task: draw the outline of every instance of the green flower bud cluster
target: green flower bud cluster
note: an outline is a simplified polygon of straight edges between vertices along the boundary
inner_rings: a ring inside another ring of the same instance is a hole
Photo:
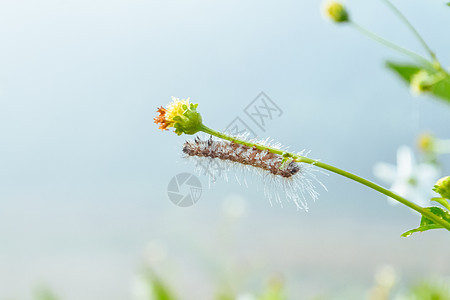
[[[422,69],[413,75],[410,82],[411,89],[414,94],[419,94],[432,91],[435,84],[442,80],[447,76],[444,72],[440,71],[436,72],[430,72],[424,69]]]
[[[437,181],[435,186],[434,186],[433,190],[441,195],[443,198],[450,199],[450,176],[447,176],[442,178]]]
[[[186,134],[192,135],[200,131],[202,127],[202,118],[199,112],[196,111],[198,104],[189,103],[189,107],[185,104],[183,105],[184,113],[173,118],[174,123],[173,127],[175,128],[175,132],[177,135]]]

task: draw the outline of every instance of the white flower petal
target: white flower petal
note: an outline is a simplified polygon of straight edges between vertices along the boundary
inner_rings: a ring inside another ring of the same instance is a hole
[[[387,183],[391,183],[395,181],[397,177],[397,170],[395,166],[387,163],[379,162],[374,165],[373,171],[375,176],[381,180]]]
[[[423,163],[417,164],[412,149],[406,146],[401,146],[397,152],[397,167],[384,163],[377,163],[374,167],[374,174],[379,178],[388,182],[392,183],[391,190],[406,199],[420,205],[425,206],[430,205],[430,200],[433,196],[432,187],[441,175],[441,169],[436,165],[428,163]],[[393,204],[397,201],[390,199],[389,203]]]
[[[403,197],[406,197],[411,194],[411,186],[405,182],[401,181],[397,181],[392,185],[391,190],[399,195]],[[412,194],[414,194],[413,192]]]
[[[397,154],[397,168],[398,176],[402,178],[409,178],[413,172],[414,167],[415,163],[414,155],[411,148],[406,146],[402,146],[398,149]]]

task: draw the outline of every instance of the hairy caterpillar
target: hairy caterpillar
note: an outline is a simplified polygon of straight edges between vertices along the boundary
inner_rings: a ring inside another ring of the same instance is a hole
[[[314,182],[322,184],[311,171],[316,169],[311,165],[284,159],[281,155],[274,154],[266,150],[262,150],[228,141],[211,137],[204,139],[197,137],[193,140],[186,140],[183,146],[183,153],[188,157],[199,160],[197,166],[201,166],[200,171],[205,171],[214,182],[217,175],[228,179],[228,173],[230,166],[237,167],[247,173],[246,171],[255,171],[264,178],[264,192],[272,204],[272,198],[282,205],[280,194],[281,189],[288,200],[293,200],[297,207],[308,210],[305,194],[308,194],[314,201],[319,195],[315,189]],[[270,144],[266,141],[258,141],[259,144],[276,148],[281,149],[281,145],[277,144]],[[244,183],[249,175],[244,173]]]
[[[279,155],[270,152],[266,150],[260,150],[255,147],[251,147],[227,141],[219,140],[213,140],[211,136],[208,140],[202,140],[197,137],[192,141],[185,141],[183,148],[183,152],[189,156],[193,156],[215,158],[225,160],[255,167],[268,171],[274,175],[277,175],[288,178],[294,175],[300,171],[299,166],[293,160],[283,164],[283,158]]]

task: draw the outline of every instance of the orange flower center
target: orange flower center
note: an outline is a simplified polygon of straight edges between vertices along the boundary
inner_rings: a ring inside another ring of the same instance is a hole
[[[167,121],[165,117],[166,113],[167,110],[163,107],[161,105],[161,107],[157,109],[157,113],[159,113],[159,115],[154,118],[154,123],[159,124],[158,130],[159,129],[164,130],[169,130],[166,128],[170,125]]]

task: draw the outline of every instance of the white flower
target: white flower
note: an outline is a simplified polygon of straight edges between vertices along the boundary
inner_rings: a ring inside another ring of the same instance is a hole
[[[434,196],[432,189],[435,183],[439,178],[441,173],[440,169],[437,165],[429,163],[417,163],[411,148],[406,146],[401,146],[397,152],[397,166],[385,163],[377,163],[374,167],[374,172],[375,176],[389,184],[391,184],[391,190],[401,196],[419,205],[425,206],[430,204],[429,200]],[[394,203],[397,204],[398,202],[388,197],[390,203]]]

